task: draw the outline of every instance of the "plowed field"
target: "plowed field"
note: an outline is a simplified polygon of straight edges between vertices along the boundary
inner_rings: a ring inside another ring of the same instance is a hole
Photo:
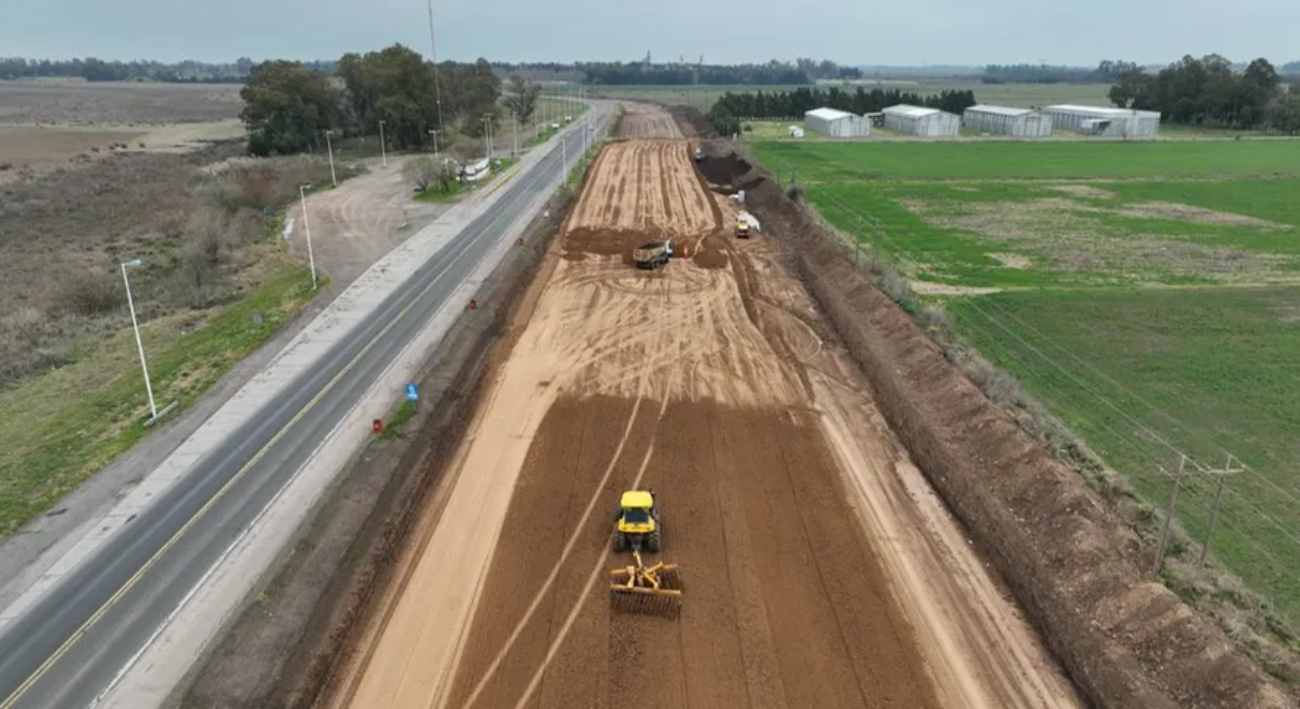
[[[657,707],[1068,706],[1078,703],[1072,690],[885,427],[857,370],[834,342],[804,289],[783,271],[769,236],[738,243],[727,234],[735,215],[727,199],[709,192],[692,167],[686,141],[630,141],[605,147],[565,228],[560,248],[510,357],[501,365],[458,455],[445,490],[417,533],[401,581],[386,592],[330,702],[359,707]],[[605,570],[628,561],[610,549],[611,518],[620,490],[653,487],[663,510],[664,560],[680,564],[686,592],[678,619],[628,615],[610,609]],[[659,272],[637,271],[624,262],[627,250],[648,239],[668,237],[680,243],[679,257]]]

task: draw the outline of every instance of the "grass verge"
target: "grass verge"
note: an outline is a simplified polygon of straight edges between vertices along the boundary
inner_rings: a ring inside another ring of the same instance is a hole
[[[127,327],[100,340],[81,343],[72,364],[46,372],[0,394],[0,535],[9,535],[31,519],[48,511],[56,502],[141,439],[148,430],[144,425],[149,413],[132,331]],[[188,407],[235,364],[268,340],[312,298],[308,269],[290,260],[272,243],[249,280],[256,283],[231,302],[205,311],[183,311],[145,323],[141,329],[155,395],[160,407],[176,400],[180,411]]]

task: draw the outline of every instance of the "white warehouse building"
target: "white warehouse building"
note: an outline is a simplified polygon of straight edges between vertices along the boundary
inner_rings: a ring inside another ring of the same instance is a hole
[[[917,136],[934,137],[956,136],[960,130],[960,116],[936,109],[903,104],[883,108],[885,127],[898,132]]]
[[[1051,117],[1033,109],[985,105],[976,105],[968,108],[963,112],[962,123],[967,128],[984,133],[1021,138],[1032,138],[1051,136],[1053,124]]]
[[[870,131],[870,124],[864,117],[852,113],[824,107],[805,112],[805,122],[808,128],[823,135],[840,138],[861,137],[869,135]]]
[[[1043,108],[1043,112],[1050,116],[1054,127],[1063,130],[1071,130],[1079,133],[1112,137],[1126,137],[1151,138],[1157,135],[1161,116],[1160,112],[1116,108],[1074,105],[1054,105]]]

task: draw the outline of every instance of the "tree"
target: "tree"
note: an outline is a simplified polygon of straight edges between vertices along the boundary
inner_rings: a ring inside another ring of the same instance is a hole
[[[288,61],[271,61],[257,65],[250,74],[248,82],[240,92],[245,104],[240,116],[249,132],[249,149],[254,155],[284,154],[302,151],[315,143],[321,131],[333,127],[338,105],[339,95],[324,75],[305,68],[301,63]]]
[[[527,82],[520,75],[511,75],[508,95],[505,100],[505,104],[520,123],[527,123],[535,111],[541,90],[540,85],[534,82]]]
[[[377,132],[379,120],[385,121],[389,139],[399,148],[411,148],[421,146],[427,138],[427,129],[437,126],[434,77],[431,68],[418,53],[400,44],[395,44],[380,51],[360,55],[349,53],[341,57],[336,68],[346,87],[346,96],[359,127],[366,132]]]
[[[440,192],[445,193],[449,191],[456,180],[457,174],[454,164],[448,160],[435,161],[432,157],[422,156],[407,161],[403,168],[404,177],[422,192],[434,187]]]
[[[740,131],[740,124],[738,119],[734,116],[723,102],[717,102],[710,111],[709,118],[714,129],[720,136],[729,137],[739,133]]]
[[[1293,91],[1278,98],[1270,108],[1267,121],[1274,130],[1290,135],[1300,134],[1300,95]]]
[[[1132,69],[1120,75],[1117,82],[1109,89],[1108,97],[1115,106],[1121,108],[1146,109],[1150,108],[1153,100],[1154,77],[1138,69]]]

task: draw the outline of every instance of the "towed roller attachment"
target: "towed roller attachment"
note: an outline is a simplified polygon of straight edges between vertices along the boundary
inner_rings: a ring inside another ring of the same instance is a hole
[[[639,552],[633,551],[635,564],[616,568],[610,570],[611,586],[611,607],[616,611],[660,616],[675,619],[681,611],[682,585],[677,565],[660,562],[647,567],[643,563]]]

